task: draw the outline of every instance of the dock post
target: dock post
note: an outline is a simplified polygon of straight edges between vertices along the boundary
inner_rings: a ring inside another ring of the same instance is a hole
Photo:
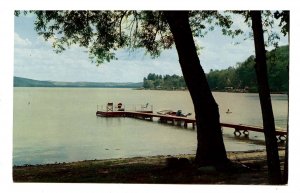
[[[184,125],[184,127],[187,128],[188,126],[187,122],[185,120]]]

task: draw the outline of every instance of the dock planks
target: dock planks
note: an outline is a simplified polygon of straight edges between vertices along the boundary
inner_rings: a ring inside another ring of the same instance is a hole
[[[196,125],[196,120],[191,118],[185,117],[176,116],[168,115],[155,114],[151,111],[133,111],[135,112],[129,111],[108,111],[110,112],[102,111],[98,111],[97,110],[96,115],[100,117],[128,117],[141,119],[146,120],[153,120],[153,118],[159,118],[160,122],[165,123],[171,123],[175,125],[181,126],[181,123],[183,123],[184,127],[187,128],[188,124],[192,124],[192,128],[195,129]],[[230,128],[234,129],[234,135],[237,136],[241,136],[242,134],[246,136],[249,135],[249,131],[258,132],[264,132],[264,131],[262,127],[237,124],[220,123],[222,128]],[[276,134],[278,141],[286,141],[287,131],[281,129],[277,129]]]

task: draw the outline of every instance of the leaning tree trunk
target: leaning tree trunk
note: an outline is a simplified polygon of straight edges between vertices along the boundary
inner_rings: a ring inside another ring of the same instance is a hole
[[[269,180],[270,184],[282,184],[281,175],[280,164],[278,152],[278,146],[276,137],[275,128],[274,118],[271,101],[270,91],[268,81],[267,71],[266,56],[266,52],[264,42],[262,23],[261,16],[261,11],[251,11],[250,14],[252,21],[252,26],[254,37],[255,50],[256,58],[256,63],[255,67],[256,71],[258,86],[261,108],[262,112],[264,132],[266,145],[267,154],[268,170]]]
[[[198,142],[196,156],[196,163],[200,165],[212,165],[223,164],[228,161],[222,135],[219,117],[219,111],[217,103],[215,101],[210,89],[204,72],[200,64],[193,38],[189,22],[188,11],[164,11],[165,15],[174,39],[179,58],[179,60],[183,75],[190,93],[194,106],[196,116],[197,132],[197,138]]]

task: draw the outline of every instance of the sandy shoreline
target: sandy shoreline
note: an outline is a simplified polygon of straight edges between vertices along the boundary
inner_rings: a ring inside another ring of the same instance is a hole
[[[237,167],[220,171],[210,167],[199,169],[192,164],[185,164],[187,165],[174,168],[167,165],[167,159],[175,156],[158,156],[142,157],[96,160],[90,160],[68,163],[63,163],[28,166],[13,166],[13,176],[14,182],[77,182],[81,183],[85,182],[92,183],[131,183],[164,184],[268,184],[267,177],[266,151],[250,151],[246,152],[227,152],[228,157]],[[192,163],[195,155],[177,155],[176,158],[186,158]],[[284,162],[284,150],[279,150],[282,169]]]

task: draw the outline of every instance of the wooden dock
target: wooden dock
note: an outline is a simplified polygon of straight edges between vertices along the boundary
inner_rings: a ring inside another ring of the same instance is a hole
[[[239,125],[236,124],[220,123],[222,128],[233,128],[235,130],[234,133],[235,136],[240,136],[242,135],[247,136],[249,135],[249,131],[260,132],[264,133],[263,128],[263,127],[254,126],[246,125],[239,124]],[[285,141],[287,136],[287,131],[282,129],[276,129],[275,133],[278,141]]]
[[[101,111],[97,111],[96,114],[97,116],[104,117],[128,117],[141,119],[146,120],[153,120],[153,118],[159,118],[159,121],[163,123],[173,123],[171,124],[180,126],[182,122],[184,126],[184,127],[188,128],[188,124],[192,124],[192,128],[195,129],[196,122],[195,119],[191,119],[191,118],[177,116],[167,115],[154,114],[152,111],[138,111],[134,112],[128,111],[117,111],[109,112]]]
[[[97,111],[95,116],[102,117],[128,117],[140,119],[153,121],[153,118],[158,118],[158,120],[162,123],[170,123],[173,125],[181,126],[183,122],[183,124],[184,128],[188,128],[188,125],[191,124],[193,129],[195,129],[196,125],[196,120],[191,118],[183,117],[179,116],[167,115],[155,114],[151,111],[133,111],[135,112],[127,111]],[[264,132],[262,127],[237,124],[220,123],[222,128],[230,128],[234,129],[234,135],[236,136],[240,136],[242,135],[247,136],[249,135],[249,131],[258,132]],[[287,131],[281,129],[277,129],[276,132],[276,136],[279,142],[280,141],[285,141],[287,136]]]

